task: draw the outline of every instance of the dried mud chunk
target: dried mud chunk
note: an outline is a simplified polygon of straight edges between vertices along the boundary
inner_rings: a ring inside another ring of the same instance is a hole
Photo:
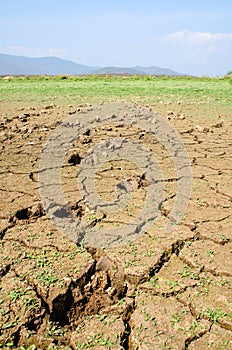
[[[232,241],[232,230],[230,229],[228,220],[221,220],[223,221],[213,222],[209,222],[199,223],[198,225],[198,229],[200,232],[200,237],[206,240],[210,238],[213,241],[218,244],[224,245],[224,244],[229,242]]]
[[[39,217],[41,217],[45,215],[45,213],[42,203],[37,203],[39,204],[33,205],[30,209],[30,216],[38,218]]]
[[[21,244],[19,242],[15,241],[2,240],[1,242],[0,240],[0,264],[3,265],[11,265],[16,264],[20,256],[24,253],[25,253],[25,247]]]
[[[200,338],[194,341],[189,345],[188,350],[211,349],[209,348],[216,350],[228,350],[232,349],[232,332],[229,331],[222,328],[217,325],[213,325],[209,332],[205,334]]]
[[[180,295],[178,297],[184,304],[188,305],[195,317],[208,320],[213,324],[217,323],[221,325],[228,330],[232,330],[231,306],[232,304],[232,277],[215,277],[209,274],[200,274],[200,280],[198,284],[195,288],[188,288]]]
[[[96,271],[98,270],[101,272],[106,271],[108,276],[110,280],[110,286],[111,288],[110,293],[113,293],[117,298],[123,295],[125,287],[124,284],[125,277],[123,268],[121,262],[118,260],[111,260],[110,258],[103,256],[98,261],[96,265]],[[114,289],[114,293],[113,292]]]
[[[212,128],[222,128],[224,123],[224,121],[222,120],[212,125]]]
[[[88,246],[87,251],[91,254],[94,259],[96,263],[95,273],[92,284],[93,289],[96,289],[100,281],[100,288],[106,291],[109,296],[116,300],[124,294],[125,290],[125,286],[124,282],[125,280],[125,276],[122,264],[119,259],[113,259],[108,256],[105,251],[100,249],[95,248]],[[95,287],[93,287],[93,283],[95,283]]]
[[[196,321],[194,317],[191,314],[189,308],[177,302],[175,298],[171,297],[167,299],[156,296],[153,296],[146,293],[141,293],[139,297],[136,298],[136,309],[130,320],[131,333],[130,336],[130,342],[131,348],[140,350],[161,349],[167,348],[176,350],[185,349],[185,343],[187,339],[196,335],[209,329],[209,322],[205,320]]]
[[[193,242],[185,246],[181,251],[179,257],[190,266],[203,269],[217,275],[221,274],[225,275],[230,276],[232,275],[232,260],[231,249],[229,244],[221,245],[213,242],[209,240],[203,240],[199,241]]]
[[[1,279],[1,284],[2,288],[0,293],[1,297],[1,324],[0,343],[4,346],[11,343],[16,347],[19,340],[19,333],[22,326],[24,326],[29,329],[33,329],[36,330],[39,326],[44,315],[44,311],[41,304],[41,300],[37,296],[35,291],[29,285],[22,281],[17,278],[13,272],[11,272]]]
[[[84,145],[84,144],[88,144],[92,142],[92,138],[88,136],[81,136],[80,139],[80,143]]]
[[[27,248],[26,254],[21,256],[14,267],[15,272],[19,275],[23,275],[27,282],[34,287],[46,305],[54,320],[57,321],[65,317],[72,304],[72,292],[73,284],[77,287],[86,283],[86,279],[89,274],[93,264],[93,261],[88,253],[78,248],[73,248],[66,252],[59,251],[52,247],[47,247],[40,249],[33,249]],[[62,308],[63,304],[63,309],[62,314],[60,311]]]
[[[169,261],[163,265],[162,269],[156,274],[147,281],[138,287],[142,290],[150,290],[154,294],[159,294],[168,296],[177,294],[188,287],[197,285],[199,282],[199,270],[190,268],[189,266],[185,264],[174,254]]]
[[[116,258],[119,256],[122,263],[126,278],[129,283],[136,284],[140,282],[147,281],[150,279],[150,275],[160,268],[171,256],[171,255],[179,250],[184,241],[190,239],[193,235],[191,231],[186,227],[182,227],[178,226],[174,232],[170,235],[165,234],[162,229],[154,225],[154,227],[150,229],[148,234],[145,234],[135,241],[128,243],[122,247],[117,247],[110,251],[111,256]]]
[[[34,350],[72,350],[70,346],[62,344],[68,343],[65,336],[66,334],[64,330],[54,323],[49,323],[46,327],[43,323],[40,328],[36,333],[32,329],[32,331],[22,327],[20,331],[20,340],[18,344],[18,349],[23,350],[21,349]]]
[[[231,201],[232,197],[232,178],[231,173],[225,173],[220,180],[219,182],[218,180],[217,191],[218,191],[226,196],[230,198]],[[230,164],[228,166],[229,170],[231,167],[231,159],[229,160]],[[224,166],[225,168],[225,163]],[[229,159],[229,156],[228,157]]]
[[[76,329],[71,335],[70,344],[74,350],[83,349],[90,349],[103,350],[107,349],[116,350],[120,349],[121,339],[125,331],[124,322],[116,315],[112,316],[102,315],[95,315],[86,319],[81,326]]]
[[[215,180],[215,182],[212,181],[212,175],[204,175],[201,171],[197,176],[202,178],[194,180],[193,185],[193,195],[190,201],[186,217],[199,223],[204,222],[210,222],[212,221],[216,223],[222,221],[225,217],[229,217],[231,213],[231,204],[227,198],[223,199],[223,196],[217,192],[218,185],[217,183],[222,180],[220,179]],[[229,181],[228,179],[228,189],[229,187]],[[221,177],[218,175],[219,178]]]
[[[96,266],[96,270],[99,270],[108,271],[112,270],[113,266],[112,261],[108,258],[106,256],[102,256],[97,262]]]
[[[66,252],[71,251],[76,249],[76,245],[66,237],[62,235],[53,227],[52,222],[44,217],[39,218],[35,218],[28,223],[24,221],[18,221],[16,226],[9,228],[5,234],[4,238],[11,241],[11,244],[19,242],[24,245],[23,248],[25,252],[25,246],[31,248],[41,249],[44,247],[50,246],[62,252]]]
[[[113,303],[112,299],[107,293],[104,289],[105,289],[106,283],[105,285],[106,280],[107,279],[103,278],[98,282],[97,286],[95,280],[93,283],[92,288],[93,286],[93,291],[91,292],[87,292],[85,296],[87,300],[87,302],[83,309],[85,309],[83,315],[81,311],[82,308],[77,307],[74,311],[74,315],[70,314],[70,318],[72,322],[77,323],[80,321],[80,317],[86,315],[91,315],[99,313],[106,307],[110,307]],[[79,317],[76,316],[79,314]]]

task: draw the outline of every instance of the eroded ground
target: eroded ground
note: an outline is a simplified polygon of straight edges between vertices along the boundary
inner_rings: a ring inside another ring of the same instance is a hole
[[[201,109],[197,117],[191,114],[191,106],[182,106],[180,102],[175,105],[153,106],[179,133],[188,151],[192,166],[193,182],[192,197],[183,222],[169,235],[163,231],[175,199],[178,182],[173,164],[164,148],[158,144],[149,134],[123,125],[110,125],[88,130],[75,142],[65,158],[62,175],[64,192],[75,216],[100,231],[105,227],[117,228],[130,222],[131,218],[136,217],[143,206],[147,184],[140,170],[127,162],[107,162],[99,171],[95,185],[104,200],[115,200],[115,183],[124,177],[133,189],[133,196],[126,209],[112,214],[96,212],[87,206],[77,188],[77,174],[80,161],[84,159],[89,149],[102,140],[123,135],[148,147],[155,155],[164,173],[166,197],[156,223],[136,240],[117,247],[101,249],[77,246],[55,229],[45,214],[40,198],[38,178],[40,152],[50,134],[60,122],[77,111],[87,110],[89,106],[70,106],[65,108],[51,105],[41,107],[19,108],[13,104],[9,107],[3,105],[1,112],[1,182],[0,186],[1,200],[1,263],[0,267],[1,281],[1,309],[0,342],[3,349],[126,349],[136,350],[165,349],[232,349],[232,213],[232,170],[231,165],[232,143],[231,134],[232,130],[231,119],[228,114],[220,115],[217,110],[210,115],[208,110]]]

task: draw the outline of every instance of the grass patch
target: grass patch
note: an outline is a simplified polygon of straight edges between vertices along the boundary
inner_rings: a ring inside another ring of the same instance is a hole
[[[30,105],[33,103],[37,105],[43,105],[47,103],[55,103],[61,106],[69,104],[84,103],[88,102],[90,103],[107,102],[117,99],[127,101],[132,101],[144,104],[149,104],[166,101],[174,103],[189,101],[187,103],[201,103],[210,102],[215,103],[232,104],[231,83],[232,79],[228,77],[222,78],[202,78],[180,77],[144,77],[132,76],[128,77],[107,76],[101,76],[65,77],[61,76],[47,77],[40,76],[36,77],[16,77],[8,81],[0,78],[0,102],[10,102],[14,101],[20,105]]]

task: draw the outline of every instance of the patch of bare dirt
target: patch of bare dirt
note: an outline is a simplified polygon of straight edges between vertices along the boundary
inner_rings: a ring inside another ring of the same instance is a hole
[[[116,228],[127,224],[141,212],[146,197],[148,181],[137,166],[126,161],[108,161],[99,169],[96,178],[96,187],[101,198],[106,201],[116,200],[115,188],[118,183],[129,188],[133,195],[126,208],[114,213],[103,213],[87,206],[78,188],[77,179],[80,162],[86,157],[90,148],[98,143],[111,137],[125,137],[142,144],[154,154],[164,173],[166,198],[162,205],[159,217],[151,228],[136,240],[115,248],[104,247],[100,249],[78,246],[59,233],[48,219],[41,203],[38,179],[40,152],[50,134],[67,116],[90,107],[69,107],[61,108],[55,105],[16,109],[13,104],[10,108],[2,107],[0,129],[1,174],[0,191],[1,196],[0,213],[0,276],[1,280],[0,301],[0,347],[6,349],[128,349],[132,350],[169,349],[231,349],[232,320],[231,316],[232,240],[232,180],[231,156],[232,152],[231,123],[228,118],[222,118],[214,111],[212,119],[207,110],[196,117],[192,113],[191,106],[177,105],[170,110],[170,105],[155,106],[179,133],[189,153],[192,166],[193,190],[188,210],[182,223],[170,234],[163,232],[174,203],[178,184],[173,163],[166,149],[148,133],[122,124],[101,126],[87,129],[68,151],[65,158],[62,171],[63,191],[75,217],[100,231],[104,228]]]

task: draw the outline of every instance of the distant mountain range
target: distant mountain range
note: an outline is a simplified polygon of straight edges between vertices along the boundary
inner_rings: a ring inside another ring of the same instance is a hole
[[[124,75],[156,75],[177,76],[184,75],[184,74],[176,72],[170,69],[153,66],[147,67],[138,66],[134,67],[93,67],[79,64],[72,61],[62,59],[55,57],[49,57],[33,58],[3,54],[0,54],[0,76],[13,75],[77,75],[100,74],[110,74],[115,75],[119,74]]]

